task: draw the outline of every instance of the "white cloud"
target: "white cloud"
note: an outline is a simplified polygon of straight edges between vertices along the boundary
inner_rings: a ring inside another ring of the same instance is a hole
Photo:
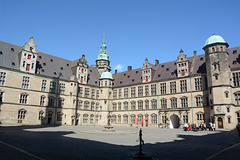
[[[120,72],[121,72],[124,66],[125,65],[118,64],[114,69],[114,70],[117,69],[119,73]]]

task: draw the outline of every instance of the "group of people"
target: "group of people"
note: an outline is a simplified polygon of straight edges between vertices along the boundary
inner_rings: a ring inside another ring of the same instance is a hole
[[[188,123],[189,124],[185,123],[183,128],[185,132],[186,131],[197,131],[202,130],[200,131],[207,130],[207,128],[206,123],[196,123],[192,124]],[[216,131],[216,125],[217,124],[213,123],[210,122],[208,127],[209,131]]]

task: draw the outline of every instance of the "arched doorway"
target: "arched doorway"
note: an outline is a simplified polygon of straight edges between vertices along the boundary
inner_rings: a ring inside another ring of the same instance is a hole
[[[52,116],[53,112],[51,111],[49,111],[48,114],[48,124],[52,124]]]
[[[218,128],[223,128],[223,119],[220,117],[218,117],[217,121],[218,119]]]
[[[180,124],[179,121],[179,117],[175,114],[174,114],[170,116],[170,128],[173,128],[171,129],[175,128],[179,128]]]

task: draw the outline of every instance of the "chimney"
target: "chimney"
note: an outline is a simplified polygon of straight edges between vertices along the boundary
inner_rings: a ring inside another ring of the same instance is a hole
[[[197,55],[197,51],[193,51],[194,53],[194,57],[198,56]]]
[[[115,69],[115,74],[117,74],[117,69]]]
[[[131,71],[132,70],[132,66],[128,66],[128,71]]]
[[[155,65],[156,67],[159,63],[159,60],[156,59],[155,61]]]

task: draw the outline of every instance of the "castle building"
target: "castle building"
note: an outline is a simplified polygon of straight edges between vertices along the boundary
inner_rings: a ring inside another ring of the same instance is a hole
[[[105,40],[104,39],[95,65],[88,65],[85,55],[76,61],[71,61],[40,52],[38,51],[33,37],[22,47],[4,42],[0,41],[0,123],[5,124],[14,124],[33,125],[48,124],[71,125],[105,125],[110,123],[115,126],[133,126],[178,128],[183,126],[186,123],[215,123],[218,128],[233,129],[240,120],[240,47],[228,48],[229,46],[221,36],[213,35],[207,39],[203,48],[205,54],[199,55],[194,51],[192,57],[187,57],[182,49],[176,59],[170,62],[160,64],[157,59],[153,65],[146,58],[142,68],[134,69],[130,65],[127,71],[111,74],[111,70],[109,57],[107,53]]]

